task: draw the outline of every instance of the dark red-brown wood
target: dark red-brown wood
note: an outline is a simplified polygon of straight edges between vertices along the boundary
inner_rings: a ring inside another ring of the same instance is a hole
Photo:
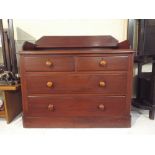
[[[128,56],[121,56],[115,55],[111,56],[103,54],[98,56],[82,56],[76,57],[76,61],[73,56],[52,56],[48,54],[49,55],[39,56],[28,56],[24,58],[24,60],[26,71],[68,71],[74,71],[74,66],[77,61],[77,70],[80,71],[109,71],[114,70],[118,71],[127,70],[128,64]],[[48,61],[52,63],[51,66],[49,66],[45,63]],[[100,63],[101,61],[105,61],[106,63],[105,65],[101,65]]]
[[[25,57],[24,61],[25,65],[26,72],[27,71],[36,71],[34,72],[39,71],[43,72],[50,71],[74,71],[74,66],[75,64],[74,57],[70,56],[57,56],[46,55],[42,56],[37,56]],[[47,65],[47,62],[50,62],[51,64],[52,65]]]
[[[80,71],[126,71],[128,66],[128,56],[120,56],[114,55],[116,56],[111,56],[101,55],[103,56],[98,56],[94,57],[90,56],[77,57],[77,70]],[[103,61],[105,62],[105,66],[104,63],[102,66],[101,62]]]
[[[43,56],[47,55],[47,54],[52,56],[53,55],[59,55],[64,56],[71,55],[75,54],[76,56],[78,53],[79,57],[81,53],[83,56],[86,55],[90,56],[89,54],[93,54],[91,56],[102,56],[98,54],[104,54],[109,55],[110,53],[110,56],[115,55],[116,57],[116,53],[119,57],[120,55],[123,56],[127,55],[134,52],[132,51],[134,50],[128,49],[115,49],[115,50],[108,48],[104,49],[106,48],[69,48],[65,49],[67,48],[63,48],[57,49],[58,48],[53,48],[53,49],[31,50],[20,51],[20,53],[18,54],[23,55],[23,53],[26,57],[26,55],[28,56],[33,55],[37,56],[38,55]]]
[[[110,96],[96,95],[89,95],[91,94],[84,95],[75,94],[71,95],[58,95],[38,96],[28,97],[28,102],[29,102],[27,115],[31,116],[38,117],[42,116],[43,117],[70,116],[114,116],[112,117],[119,116],[128,115],[129,111],[125,111],[125,105],[124,103],[126,99],[124,96],[119,97],[115,96],[109,97]],[[49,110],[49,105],[53,105],[53,110]],[[104,108],[103,109],[100,107],[104,106]]]
[[[99,116],[95,117],[93,116],[73,117],[52,117],[27,117],[23,116],[23,126],[26,128],[50,128],[48,127],[57,128],[106,128],[127,128],[131,127],[131,118],[130,116],[116,117],[103,117]]]
[[[118,41],[114,38],[111,36],[45,36],[36,41],[36,48],[59,48],[70,47],[68,48],[75,47],[85,47],[83,48],[90,47],[88,48],[93,47],[117,47],[118,45]]]
[[[98,40],[93,36],[92,42],[89,42],[85,37],[77,43],[82,47],[88,44],[90,48],[63,48],[56,48],[28,51],[22,51],[20,57],[20,68],[22,88],[23,110],[23,123],[24,127],[130,127],[131,125],[130,111],[131,103],[132,78],[133,60],[133,50],[116,49],[92,48]],[[65,37],[58,37],[60,42],[62,41],[62,45],[69,46],[65,41]],[[49,42],[48,42],[48,47],[53,45]],[[100,43],[104,40],[98,38]],[[72,46],[78,45],[72,42]]]
[[[25,78],[27,82],[27,90],[28,94],[63,94],[84,93],[91,93],[96,94],[101,93],[105,95],[125,95],[126,93],[127,74],[125,73],[119,73],[107,74],[103,73],[97,74],[88,74],[66,73],[44,73],[44,75],[42,75],[38,73],[32,73],[25,77]],[[47,82],[52,82],[54,86],[50,87],[47,87]],[[100,86],[100,82],[105,82],[105,86]]]

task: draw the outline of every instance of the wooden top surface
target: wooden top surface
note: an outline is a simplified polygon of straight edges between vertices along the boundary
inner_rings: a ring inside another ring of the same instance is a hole
[[[2,91],[7,90],[15,90],[19,89],[21,85],[19,84],[15,85],[3,85],[5,86],[0,85],[0,90],[4,90]]]
[[[33,50],[21,51],[18,53],[22,55],[23,53],[24,55],[27,54],[44,55],[42,54],[121,54],[134,53],[134,51],[129,49],[112,49],[96,48],[75,48],[77,49],[73,48],[74,49],[69,48],[69,49],[67,48],[65,49],[57,49],[41,50]]]
[[[0,117],[5,117],[5,111],[3,110],[1,111],[0,112]]]

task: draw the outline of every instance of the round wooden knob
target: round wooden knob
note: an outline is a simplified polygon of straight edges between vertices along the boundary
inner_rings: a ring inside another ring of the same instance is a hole
[[[48,107],[49,112],[50,111],[54,111],[55,109],[53,104],[49,104]]]
[[[103,111],[105,108],[106,107],[102,104],[101,103],[98,107],[99,109]]]
[[[53,82],[49,81],[51,82],[47,82],[46,86],[47,84],[47,87],[51,88],[53,86]]]
[[[99,84],[100,87],[105,87],[106,85],[107,84],[103,81],[100,81]]]
[[[46,66],[50,67],[54,64],[52,62],[48,60],[47,62],[46,60]]]
[[[106,66],[107,62],[105,60],[101,60],[100,63],[101,66]]]

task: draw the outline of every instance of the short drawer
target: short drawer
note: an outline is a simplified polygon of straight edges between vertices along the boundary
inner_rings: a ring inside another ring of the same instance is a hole
[[[28,94],[55,94],[60,93],[64,94],[71,93],[99,93],[111,95],[125,95],[126,93],[127,74],[123,72],[124,73],[112,74],[88,74],[64,73],[52,73],[44,75],[45,76],[38,75],[34,73],[26,77]]]
[[[89,95],[78,94],[74,95],[61,95],[41,96],[34,96],[28,97],[28,110],[26,114],[28,114],[28,116],[34,116],[38,117],[47,116],[64,116],[62,117],[69,116],[119,116],[124,115],[129,113],[130,112],[126,110],[126,97],[105,97],[102,95]]]
[[[118,70],[123,71],[128,70],[128,56],[102,56],[98,57],[100,56],[92,57],[87,56],[89,57],[84,57],[80,56],[82,57],[77,57],[77,65],[76,67],[78,71],[107,71],[105,70],[112,71]]]
[[[24,63],[26,72],[27,71],[43,71],[41,72],[50,71],[74,71],[74,58],[71,56],[52,56],[48,55],[46,56],[42,55],[44,56],[28,56],[24,57]]]

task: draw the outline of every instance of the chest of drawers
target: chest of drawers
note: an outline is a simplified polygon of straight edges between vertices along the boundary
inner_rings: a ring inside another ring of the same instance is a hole
[[[23,110],[23,123],[24,127],[130,127],[131,123],[130,113],[132,76],[133,60],[133,53],[131,50],[94,48],[65,48],[61,49],[55,48],[54,49],[23,51],[20,54],[20,68],[22,88]]]

